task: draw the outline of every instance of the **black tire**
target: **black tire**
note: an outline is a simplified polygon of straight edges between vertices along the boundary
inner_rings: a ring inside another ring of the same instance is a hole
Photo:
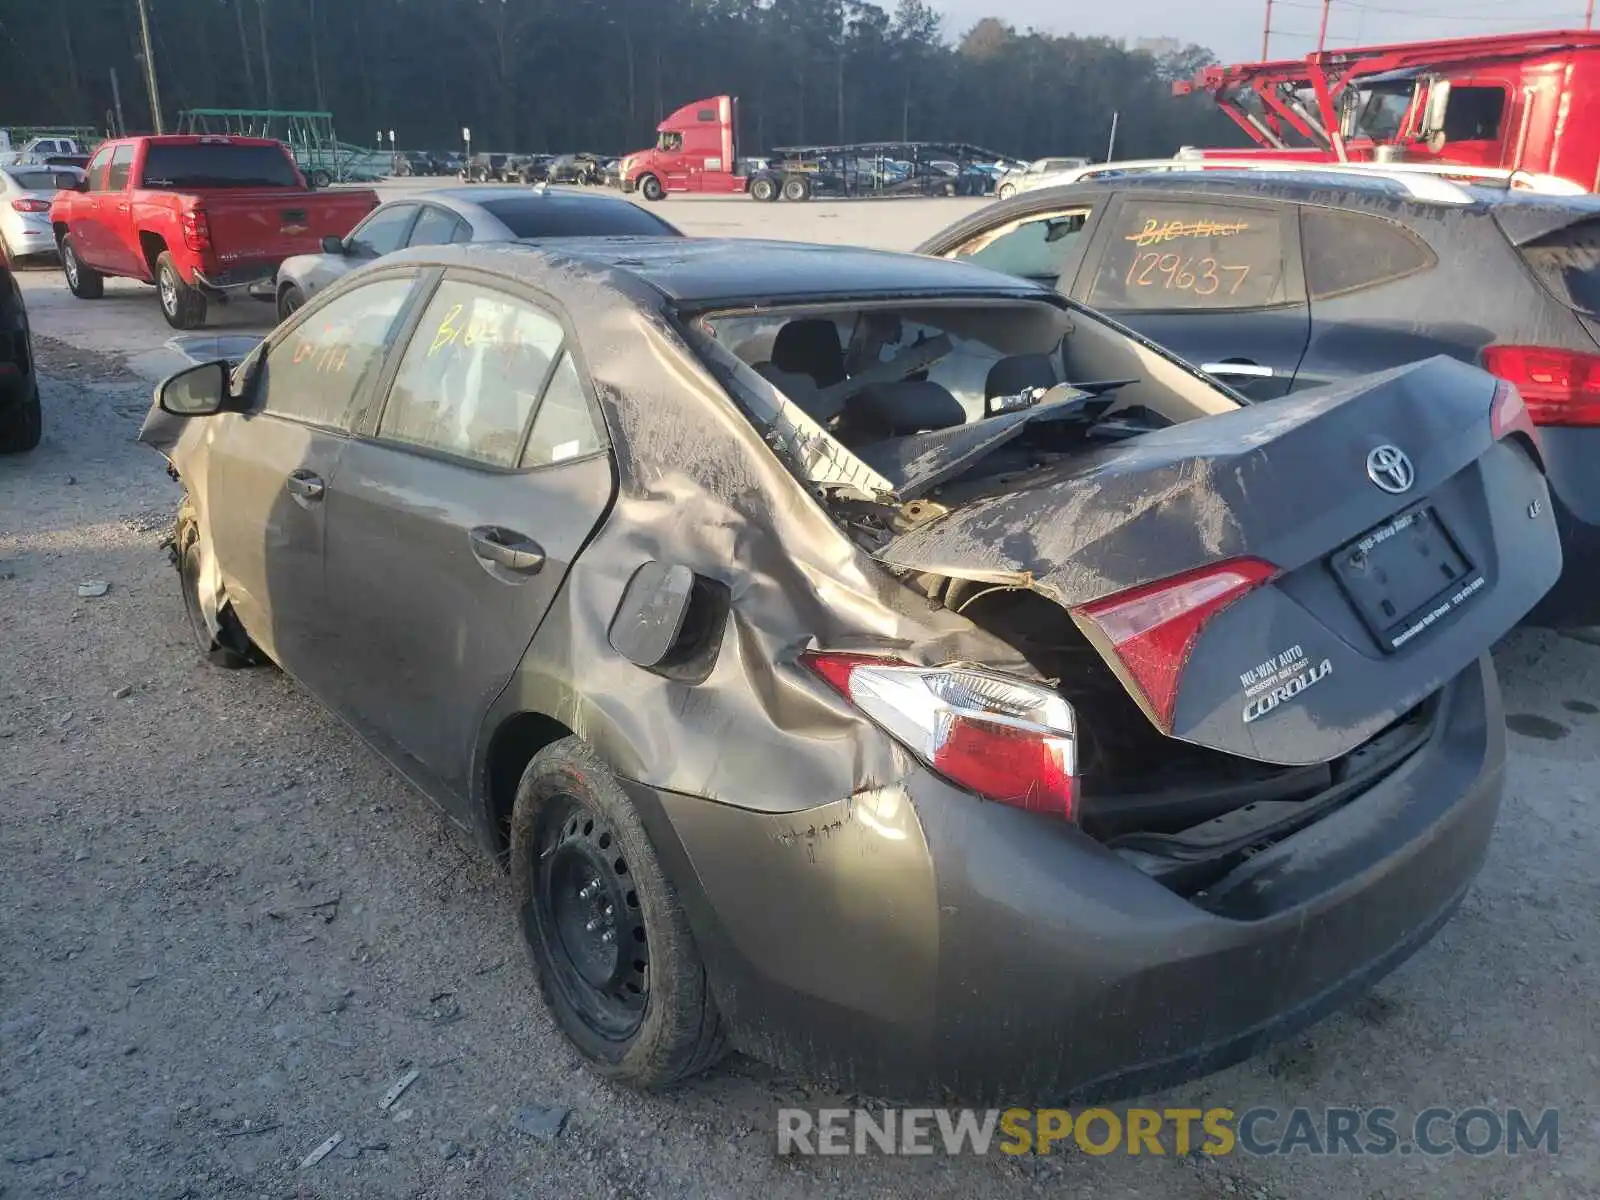
[[[652,174],[645,174],[638,182],[638,187],[641,194],[647,201],[658,202],[665,198],[665,190],[658,177]]]
[[[224,669],[241,669],[263,665],[268,660],[249,638],[230,609],[223,610],[219,635],[212,634],[200,607],[198,585],[202,567],[197,524],[190,501],[186,497],[180,505],[170,549],[173,562],[178,571],[182,596],[192,637],[200,657],[211,664]]]
[[[753,199],[762,202],[774,202],[778,197],[778,188],[775,180],[770,177],[762,176],[753,180],[750,185],[750,193]]]
[[[206,318],[207,300],[204,294],[184,281],[170,252],[163,250],[156,260],[156,279],[160,306],[169,326],[181,330],[193,330],[203,327]]]
[[[42,438],[42,410],[36,380],[27,396],[13,411],[9,424],[0,426],[0,454],[24,453],[35,449]]]
[[[311,172],[310,182],[313,189],[325,189],[332,185],[333,180],[331,175],[326,169],[318,169]]]
[[[1003,183],[996,189],[996,197],[1000,200],[1005,200],[1010,198],[1016,194],[1016,188],[1014,184],[1010,183]]]
[[[611,771],[582,739],[570,736],[546,747],[532,758],[519,783],[510,829],[511,876],[524,934],[543,997],[559,1028],[600,1074],[642,1089],[662,1088],[710,1068],[726,1051],[720,1019],[682,905],[662,868],[639,815]],[[603,970],[608,973],[601,984],[592,981]]]
[[[63,270],[69,289],[74,296],[81,299],[98,299],[104,295],[104,277],[98,272],[82,263],[78,256],[72,234],[65,234],[61,240],[60,249]]]
[[[783,200],[793,202],[802,202],[810,199],[811,191],[809,181],[802,177],[792,177],[784,181],[782,192]]]
[[[295,285],[291,283],[283,286],[278,293],[277,302],[277,317],[280,322],[285,320],[305,304],[305,297],[301,290]]]

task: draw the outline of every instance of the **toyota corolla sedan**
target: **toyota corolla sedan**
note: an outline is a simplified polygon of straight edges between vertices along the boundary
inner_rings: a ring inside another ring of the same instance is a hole
[[[1150,343],[1053,293],[973,265],[852,249],[673,239],[430,247],[389,256],[310,302],[238,365],[199,364],[164,382],[142,438],[161,448],[186,487],[172,546],[197,646],[215,662],[279,664],[508,866],[534,974],[554,1022],[600,1072],[642,1087],[664,1086],[711,1065],[727,1045],[851,1088],[904,1095],[1106,1097],[1221,1068],[1328,1011],[1405,959],[1448,918],[1482,862],[1503,788],[1504,728],[1489,647],[1539,600],[1562,566],[1535,433],[1515,388],[1444,357],[1254,406]]]

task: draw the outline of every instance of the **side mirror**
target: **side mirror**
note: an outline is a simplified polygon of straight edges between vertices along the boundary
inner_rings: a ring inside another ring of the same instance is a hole
[[[1422,124],[1419,135],[1422,140],[1429,140],[1444,133],[1447,113],[1452,87],[1450,81],[1442,79],[1432,79],[1429,83]]]
[[[1353,88],[1347,88],[1340,94],[1339,105],[1339,120],[1341,137],[1348,139],[1353,137],[1357,131],[1361,100],[1359,92]]]
[[[344,255],[346,251],[344,240],[334,235],[325,235],[320,242],[323,253],[334,255]]]
[[[157,387],[157,398],[160,409],[170,415],[188,417],[213,415],[223,410],[229,395],[229,375],[228,364],[222,360],[194,365],[170,376]]]

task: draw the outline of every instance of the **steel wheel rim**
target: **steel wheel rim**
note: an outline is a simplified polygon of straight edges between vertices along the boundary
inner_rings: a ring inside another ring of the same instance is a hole
[[[642,1023],[649,998],[649,956],[643,915],[629,868],[614,833],[602,817],[578,798],[564,793],[552,798],[535,840],[535,890],[532,913],[551,982],[580,1020],[598,1036],[619,1042],[633,1035]]]

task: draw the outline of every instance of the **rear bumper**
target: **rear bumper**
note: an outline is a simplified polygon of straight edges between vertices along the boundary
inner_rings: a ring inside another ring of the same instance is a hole
[[[13,228],[5,231],[5,240],[10,252],[14,257],[53,256],[58,255],[58,248],[53,231],[49,229]]]
[[[1544,457],[1553,510],[1562,545],[1563,571],[1558,582],[1525,619],[1526,624],[1552,627],[1600,624],[1600,473],[1593,464],[1600,462],[1600,428],[1544,428],[1540,432],[1541,449]]]
[[[1211,889],[1203,904],[1176,896],[1070,825],[977,800],[920,770],[899,784],[799,814],[761,814],[629,784],[684,899],[734,1043],[759,1057],[852,1088],[890,1095],[1045,1103],[1128,1095],[1220,1069],[1311,1023],[1403,961],[1447,919],[1481,865],[1499,806],[1505,739],[1493,667],[1486,656],[1451,684],[1433,735],[1423,748],[1350,804],[1259,853]]]

